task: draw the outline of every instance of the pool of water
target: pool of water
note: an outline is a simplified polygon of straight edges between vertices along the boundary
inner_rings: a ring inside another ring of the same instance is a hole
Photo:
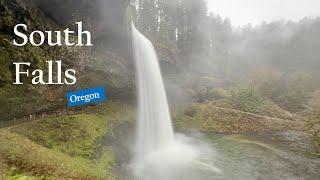
[[[202,139],[211,145],[215,149],[216,153],[215,158],[212,160],[217,168],[221,170],[220,173],[213,174],[209,177],[203,179],[218,179],[231,180],[235,179],[240,180],[250,180],[263,179],[267,180],[276,179],[286,179],[295,180],[308,179],[312,180],[319,179],[320,175],[320,160],[313,157],[308,157],[306,153],[308,146],[308,139],[305,134],[297,132],[286,132],[269,135],[259,136],[227,135],[219,135],[213,134],[209,135],[205,135]]]
[[[259,136],[232,135],[212,134],[196,134],[188,135],[187,143],[195,147],[199,152],[199,156],[193,161],[180,166],[167,166],[160,171],[150,166],[145,172],[150,173],[144,177],[138,177],[133,179],[160,180],[273,180],[282,179],[295,180],[317,180],[320,176],[320,159],[313,157],[307,156],[309,145],[308,138],[306,134],[298,132],[285,132]],[[186,156],[177,154],[180,158]],[[132,179],[129,175],[126,179]],[[175,158],[171,156],[170,158]]]

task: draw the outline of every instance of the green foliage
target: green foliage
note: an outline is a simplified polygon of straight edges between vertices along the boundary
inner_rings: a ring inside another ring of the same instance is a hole
[[[115,131],[114,127],[119,124],[131,122],[134,116],[134,112],[131,106],[126,104],[120,103],[110,102],[100,109],[99,113],[91,114],[86,113],[73,116],[59,117],[55,117],[28,123],[0,131],[0,139],[1,143],[0,152],[4,157],[10,166],[17,170],[11,173],[12,176],[18,175],[22,172],[26,172],[34,175],[38,177],[63,177],[75,179],[116,179],[112,172],[115,165],[115,157],[112,148],[102,143],[105,136]]]
[[[13,128],[12,131],[18,134],[20,134],[48,148],[63,152],[72,156],[79,156],[93,159],[95,150],[101,145],[101,139],[112,130],[112,124],[128,120],[132,117],[132,112],[129,112],[128,106],[115,103],[113,104],[109,103],[105,108],[101,114],[81,114],[72,116],[48,118],[44,120],[29,123]],[[115,122],[116,119],[119,122]]]
[[[311,139],[314,149],[312,153],[314,155],[320,157],[320,92],[319,90],[314,92],[313,97],[309,102],[307,107],[303,114],[305,121],[305,125],[307,129],[311,135]]]
[[[198,106],[197,108],[196,105],[189,105],[191,106],[187,106],[185,110],[181,110],[173,113],[173,119],[174,125],[176,129],[181,130],[197,129],[197,130],[201,129],[201,122],[197,122],[194,118],[198,110]]]
[[[60,100],[58,97],[52,96],[49,94],[60,95],[61,88],[56,89],[53,87],[44,86],[40,85],[36,86],[31,84],[31,78],[22,77],[21,79],[24,83],[24,85],[19,85],[19,87],[13,84],[15,76],[15,70],[12,62],[31,62],[31,70],[38,69],[46,69],[46,65],[45,61],[51,59],[47,51],[40,48],[27,46],[23,48],[16,48],[11,45],[6,47],[2,50],[0,44],[0,52],[2,56],[0,58],[0,101],[2,105],[0,108],[0,120],[11,119],[14,117],[21,117],[36,113],[52,108],[56,109],[57,102],[60,107],[64,107],[64,102],[58,101]],[[2,40],[0,36],[0,42]]]
[[[28,31],[38,30],[43,31],[50,30],[60,30],[63,28],[53,22],[50,15],[42,12],[45,9],[42,5],[49,5],[52,10],[52,4],[47,2],[43,4],[38,0],[39,6],[34,1],[2,0],[0,4],[1,13],[0,22],[0,92],[0,121],[14,118],[20,118],[32,114],[45,112],[50,113],[53,111],[65,108],[64,96],[66,91],[75,89],[79,86],[55,86],[31,85],[31,76],[28,77],[22,76],[21,80],[25,84],[20,86],[13,85],[15,78],[15,68],[12,62],[31,62],[30,72],[36,69],[43,69],[46,79],[47,65],[46,61],[53,60],[61,60],[63,64],[63,69],[70,68],[77,70],[77,77],[80,82],[82,79],[88,80],[76,85],[87,88],[89,84],[100,85],[107,79],[112,79],[111,86],[118,88],[124,88],[124,80],[118,75],[125,71],[120,62],[112,54],[108,54],[104,57],[99,57],[99,59],[109,59],[114,63],[108,67],[101,67],[107,69],[111,72],[95,71],[91,74],[92,78],[86,79],[82,71],[85,67],[80,65],[84,59],[89,59],[88,56],[90,49],[67,47],[50,47],[47,45],[36,47],[29,45],[21,47],[16,47],[11,43],[14,38],[13,29],[16,24],[23,23],[28,26]],[[98,81],[92,82],[93,73],[95,76],[103,77]],[[59,8],[65,7],[65,2],[59,1]],[[89,62],[85,62],[85,64],[95,64],[91,58]],[[108,78],[114,74],[117,70],[116,78]],[[69,7],[75,4],[70,2],[67,3]],[[120,67],[116,70],[115,66]],[[71,39],[77,38],[72,36]],[[122,86],[119,87],[120,81]],[[44,9],[40,9],[40,5]],[[93,71],[91,69],[85,71]]]
[[[320,157],[320,112],[319,114],[320,110],[318,106],[316,110],[313,112],[317,114],[312,114],[308,116],[307,117],[306,122],[306,126],[311,134],[312,135],[312,139],[311,139],[314,149],[312,153],[314,155]]]
[[[196,98],[198,102],[208,101],[212,101],[224,99],[230,99],[235,93],[233,89],[225,88],[207,88],[200,90],[200,92],[198,93],[197,94],[195,98]]]
[[[22,134],[32,140],[48,148],[63,152],[72,156],[93,157],[93,151],[97,145],[95,143],[95,139],[100,139],[105,131],[107,123],[100,120],[104,117],[93,115],[84,114],[82,115],[77,115],[68,117],[50,118],[41,121],[41,123],[37,122],[33,122],[17,128],[13,129],[14,132]],[[95,122],[94,124],[91,122]]]
[[[259,110],[258,108],[260,107],[267,106],[266,100],[265,102],[264,99],[258,97],[254,97],[248,96],[245,92],[244,94],[240,94],[235,100],[235,105],[240,109],[246,112],[259,113],[260,108]]]
[[[272,117],[284,119],[292,119],[292,116],[290,112],[284,110],[275,103],[268,98],[262,95],[258,90],[248,89],[240,89],[230,87],[226,88],[207,88],[203,89],[195,95],[196,101],[201,103],[211,101],[215,106],[219,107],[238,110],[263,116],[267,116]]]
[[[183,111],[175,113],[173,118],[176,128],[183,130],[193,129],[204,132],[210,132],[233,133],[256,133],[287,130],[292,129],[300,126],[300,124],[296,122],[289,120],[284,120],[280,119],[261,116],[256,114],[229,108],[225,108],[217,107],[215,102],[206,102],[208,103],[196,104],[191,105]],[[192,112],[192,117],[189,113],[191,108]]]
[[[93,162],[87,159],[80,157],[72,157],[65,154],[61,152],[49,149],[39,145],[31,141],[24,137],[11,132],[8,130],[1,130],[0,133],[1,146],[0,149],[1,153],[5,155],[9,165],[12,167],[16,167],[16,172],[27,172],[31,173],[36,176],[49,176],[70,178],[81,179],[99,179],[99,177],[112,177],[111,172],[104,169],[104,171],[97,171],[100,166]]]
[[[283,119],[291,119],[292,117],[290,114],[282,109],[277,105],[268,99],[258,94],[252,94],[252,92],[246,90],[242,90],[235,96],[231,99],[231,106],[236,109],[243,111],[260,115],[265,116],[282,118]]]
[[[184,111],[184,115],[191,117],[194,117],[196,115],[197,111],[197,107],[195,106],[188,106]]]
[[[38,26],[37,22],[43,26],[37,27],[47,26],[51,27],[50,23],[41,21],[44,17],[37,14],[28,12],[28,8],[21,8],[18,13],[15,8],[23,7],[22,2],[12,1],[4,1],[0,4],[0,8],[5,10],[4,15],[0,18],[0,22],[3,29],[0,29],[0,55],[1,53],[0,62],[0,91],[1,103],[0,112],[1,120],[15,117],[24,115],[21,113],[30,113],[30,109],[35,110],[40,110],[45,107],[39,107],[39,104],[43,105],[45,101],[40,93],[42,89],[40,88],[30,86],[31,78],[22,77],[21,79],[25,84],[18,87],[12,85],[15,77],[15,68],[12,62],[30,62],[31,64],[30,70],[41,69],[45,69],[45,61],[52,59],[53,54],[45,48],[33,47],[28,45],[23,47],[16,47],[12,44],[13,36],[13,31],[11,31],[16,24],[21,23],[29,24],[29,21],[33,18],[39,20],[31,24],[30,28],[33,29]]]
[[[292,112],[297,112],[302,111],[310,98],[312,93],[320,84],[318,84],[318,78],[316,73],[306,72],[295,72],[285,76],[281,74],[275,77],[271,77],[271,78],[258,81],[259,85],[258,86],[257,91],[266,97],[267,97],[276,103],[283,108]]]
[[[38,177],[30,175],[24,174],[22,174],[16,171],[19,171],[15,168],[13,167],[11,168],[4,173],[4,179],[7,180],[54,180],[54,178],[52,177]]]

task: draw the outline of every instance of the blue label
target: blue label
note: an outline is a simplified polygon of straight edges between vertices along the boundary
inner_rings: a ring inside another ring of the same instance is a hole
[[[67,96],[68,107],[72,107],[77,106],[89,104],[99,103],[103,102],[107,100],[106,91],[104,87],[96,87],[98,88],[93,88],[89,89],[81,90],[73,92],[68,92],[66,96]]]

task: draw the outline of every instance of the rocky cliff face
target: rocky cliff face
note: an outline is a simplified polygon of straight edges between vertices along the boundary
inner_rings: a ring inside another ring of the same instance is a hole
[[[50,0],[46,1],[36,0],[0,0],[0,71],[0,120],[16,117],[21,117],[29,114],[40,113],[46,111],[51,111],[65,107],[64,93],[69,90],[84,88],[100,85],[106,86],[111,97],[115,99],[130,97],[133,90],[133,85],[132,75],[133,71],[132,64],[130,57],[126,23],[125,18],[125,11],[128,1],[110,0]],[[86,29],[90,29],[93,37],[94,48],[62,47],[51,47],[47,46],[35,47],[29,45],[22,47],[17,47],[12,44],[14,36],[13,29],[16,24],[23,23],[27,25],[30,32],[34,30],[62,30],[67,27],[74,28],[75,21],[83,21]],[[30,71],[37,69],[46,69],[46,60],[62,60],[64,69],[71,68],[76,69],[78,82],[76,86],[37,86],[31,85],[29,77],[24,79],[25,85],[19,86],[12,85],[15,74],[15,70],[13,66],[13,62],[30,62],[32,65]],[[119,28],[117,31],[112,28]]]

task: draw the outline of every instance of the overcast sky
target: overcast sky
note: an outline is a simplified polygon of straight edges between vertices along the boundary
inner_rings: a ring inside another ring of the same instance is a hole
[[[212,12],[220,15],[224,18],[229,17],[231,22],[234,26],[241,26],[245,25],[249,23],[255,25],[259,24],[264,21],[269,22],[273,20],[280,20],[280,19],[297,21],[305,17],[313,17],[320,16],[320,0],[207,0],[209,9]]]

